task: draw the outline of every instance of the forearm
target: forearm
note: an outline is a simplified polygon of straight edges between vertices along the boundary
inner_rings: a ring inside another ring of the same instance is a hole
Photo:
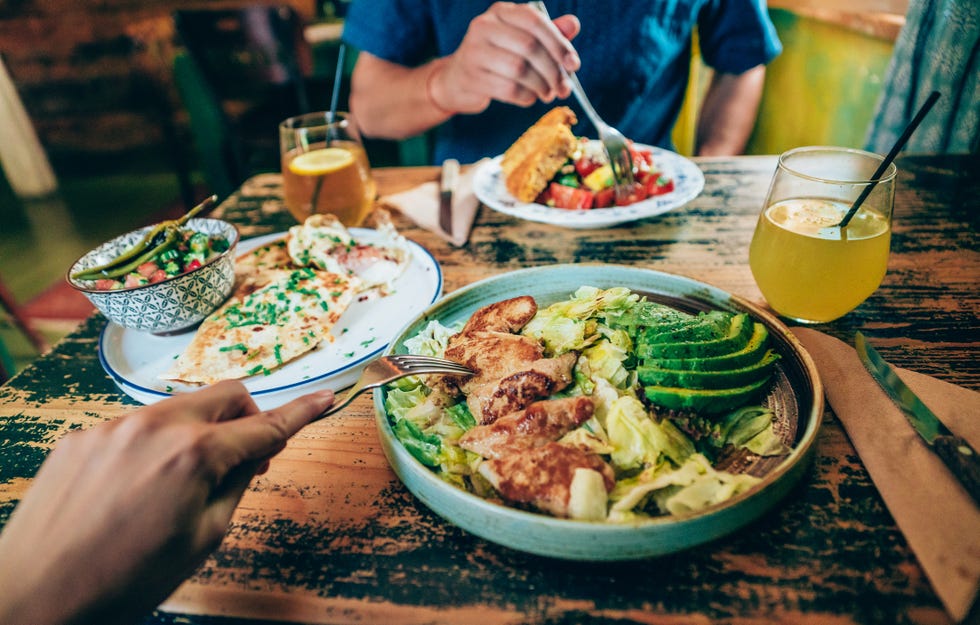
[[[726,156],[744,153],[747,143],[755,124],[764,84],[766,66],[760,65],[740,74],[715,73],[710,84],[702,105],[697,129],[696,146],[696,153],[701,156]]]
[[[445,63],[445,59],[436,59],[422,66],[410,68],[387,62],[363,53],[353,74],[350,101],[351,111],[362,134],[370,137],[390,139],[401,139],[419,134],[447,120],[453,112],[440,107],[435,98],[435,79]]]

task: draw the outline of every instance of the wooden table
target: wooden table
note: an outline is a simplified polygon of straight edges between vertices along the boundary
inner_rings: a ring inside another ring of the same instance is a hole
[[[698,623],[948,623],[948,618],[834,415],[827,409],[818,443],[817,459],[801,483],[773,512],[734,535],[679,554],[629,564],[579,564],[523,554],[480,540],[444,522],[408,493],[388,467],[375,433],[370,398],[362,395],[340,418],[321,421],[300,433],[247,492],[222,547],[147,622],[224,624],[240,617],[314,623],[465,624]],[[920,157],[901,160],[891,261],[882,287],[854,313],[819,329],[847,340],[861,329],[892,362],[974,389],[980,388],[980,359],[977,352],[980,270],[977,239],[980,160],[974,157]],[[529,266],[590,261],[605,261],[687,275],[763,304],[747,264],[747,247],[775,162],[773,156],[698,160],[707,178],[704,193],[687,206],[654,219],[605,230],[577,231],[525,222],[482,208],[468,245],[457,249],[400,217],[396,221],[405,235],[429,249],[444,267],[446,293],[481,278]],[[98,364],[97,337],[106,320],[97,315],[0,390],[0,522],[7,518],[50,448],[67,431],[121,416],[136,404],[117,389]],[[244,237],[282,230],[293,223],[280,207],[278,175],[252,178],[218,210],[241,224]],[[437,177],[436,168],[377,170],[381,193],[397,191]]]

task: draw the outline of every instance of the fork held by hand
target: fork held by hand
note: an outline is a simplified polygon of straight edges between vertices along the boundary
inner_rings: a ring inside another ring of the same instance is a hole
[[[608,157],[613,174],[617,198],[625,198],[632,190],[634,184],[633,167],[633,161],[625,136],[619,131],[602,120],[587,97],[581,84],[574,73],[567,72],[564,68],[559,68],[563,75],[568,79],[573,93],[597,131],[600,140]],[[528,3],[550,19],[548,11],[543,2],[533,1]]]
[[[367,365],[359,378],[342,400],[336,402],[312,421],[315,421],[340,411],[364,391],[378,387],[398,379],[412,375],[433,374],[473,375],[473,371],[459,363],[439,358],[407,354],[395,354],[379,358]]]

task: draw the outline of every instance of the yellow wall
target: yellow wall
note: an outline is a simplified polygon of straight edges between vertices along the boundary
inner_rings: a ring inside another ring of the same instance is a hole
[[[775,154],[800,145],[836,145],[859,148],[863,146],[865,133],[873,114],[893,49],[893,41],[832,22],[799,15],[788,10],[775,8],[769,10],[785,50],[768,67],[765,89],[757,123],[746,151],[750,154]],[[688,155],[692,154],[698,104],[711,72],[696,57],[692,63],[692,78],[685,103],[675,127],[673,136],[678,152]]]
[[[866,130],[872,118],[893,48],[893,42],[838,25],[796,15],[784,9],[772,9],[771,14],[784,48],[783,53],[770,64],[758,121],[747,150],[751,154],[779,153],[795,146],[825,144],[859,148],[863,146]]]

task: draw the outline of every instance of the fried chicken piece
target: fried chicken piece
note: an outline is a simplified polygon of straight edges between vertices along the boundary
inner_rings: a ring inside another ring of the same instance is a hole
[[[613,487],[615,479],[613,469],[598,455],[586,452],[578,448],[551,442],[541,446],[515,452],[498,459],[488,459],[481,463],[478,470],[491,484],[503,498],[511,502],[527,504],[558,517],[568,517],[572,482],[577,469],[590,469],[601,474],[607,494]]]
[[[530,363],[525,369],[501,378],[494,383],[478,385],[467,383],[464,387],[471,413],[475,416],[479,415],[480,424],[492,423],[502,416],[524,408],[536,400],[549,396],[567,387],[573,381],[572,370],[578,358],[577,352],[569,352],[554,358],[542,358]]]
[[[519,296],[482,307],[473,313],[461,331],[452,338],[460,339],[476,332],[487,331],[494,331],[512,333],[518,332],[533,318],[537,311],[537,305],[532,296]],[[453,340],[448,344],[452,346]]]
[[[504,414],[522,409],[534,401],[552,394],[566,387],[572,380],[572,369],[578,357],[577,353],[569,353],[553,358],[545,358],[543,345],[535,339],[516,334],[537,313],[537,305],[531,296],[520,296],[485,306],[474,313],[461,331],[450,339],[443,357],[465,365],[476,373],[471,376],[445,376],[430,386],[451,396],[463,392],[471,412],[481,424],[491,423]]]
[[[453,381],[464,395],[471,412],[481,424],[491,423],[502,415],[521,409],[537,399],[550,395],[566,387],[572,380],[572,369],[579,356],[571,351],[555,358],[544,358],[541,343],[529,337],[499,332],[475,332],[445,350],[445,357],[462,364],[476,372],[473,376]]]
[[[593,415],[594,405],[591,397],[575,397],[537,401],[523,409],[504,415],[491,424],[473,427],[460,438],[459,445],[463,448],[478,454],[485,458],[500,458],[516,450],[542,446],[559,438],[588,420]]]

